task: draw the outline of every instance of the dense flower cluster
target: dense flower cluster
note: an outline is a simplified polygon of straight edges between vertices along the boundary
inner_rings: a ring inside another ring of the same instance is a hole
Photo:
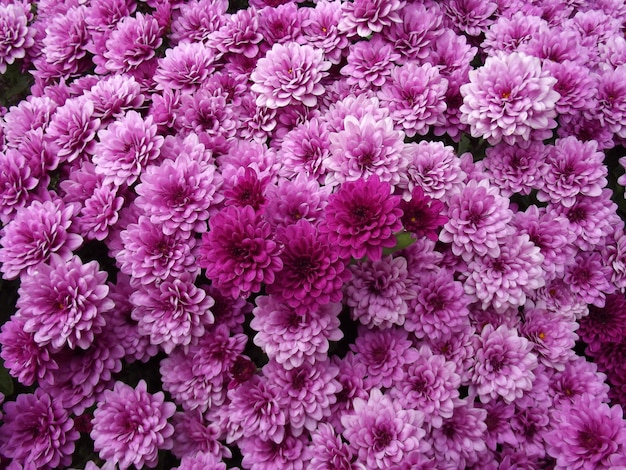
[[[626,469],[626,214],[622,186],[626,185],[626,6],[622,0],[565,1],[427,0],[251,0],[244,6],[224,0],[0,0],[0,72],[3,85],[21,74],[33,78],[29,97],[0,110],[0,267],[3,311],[0,329],[0,467],[12,469],[145,468],[274,470],[529,469]],[[5,370],[20,386],[5,389]]]

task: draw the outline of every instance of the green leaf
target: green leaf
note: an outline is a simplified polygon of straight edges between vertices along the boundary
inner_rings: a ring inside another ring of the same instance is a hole
[[[395,234],[396,240],[396,245],[391,248],[383,248],[383,255],[386,256],[395,252],[403,249],[413,244],[416,240],[409,232],[403,231]]]

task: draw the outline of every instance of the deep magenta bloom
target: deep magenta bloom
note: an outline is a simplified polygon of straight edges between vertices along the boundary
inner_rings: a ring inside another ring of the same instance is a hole
[[[395,233],[401,229],[402,225],[401,221],[402,211],[399,207],[400,197],[391,195],[391,185],[374,176],[369,179],[343,183],[337,192],[330,196],[328,205],[326,209],[326,222],[320,226],[320,231],[328,233],[328,238],[331,244],[336,244],[339,248],[341,256],[359,258],[366,256],[372,260],[381,259],[383,247],[392,247],[396,245]]]
[[[289,368],[300,367],[305,361],[312,364],[318,361],[322,361],[327,357],[329,346],[329,341],[337,341],[343,337],[343,332],[339,329],[340,323],[337,317],[341,310],[340,303],[326,304],[300,313],[286,305],[282,300],[277,299],[270,295],[257,297],[256,301],[257,307],[253,310],[254,316],[250,323],[250,327],[258,332],[254,337],[254,343],[261,348],[270,359],[274,359],[284,367]]]
[[[580,327],[579,334],[582,340],[596,349],[601,349],[601,343],[619,343],[626,334],[626,298],[622,292],[612,294],[607,296],[604,307],[589,306],[589,314],[579,320]]]
[[[273,470],[277,468],[288,470],[305,470],[308,462],[310,458],[308,446],[308,437],[304,435],[295,436],[288,432],[282,441],[278,444],[270,440],[263,439],[263,436],[252,436],[251,438],[243,439],[239,442],[240,449],[243,456],[242,464],[243,468],[254,470]]]
[[[378,33],[382,31],[384,27],[388,27],[395,23],[402,23],[399,13],[405,5],[404,0],[356,0],[352,2],[346,2],[342,4],[343,15],[338,27],[339,31],[347,33],[348,37],[357,35],[363,38],[369,37],[372,33]]]
[[[210,218],[210,232],[203,234],[199,264],[206,270],[207,277],[212,280],[215,286],[234,297],[247,297],[250,293],[260,291],[262,283],[267,284],[273,283],[277,272],[284,266],[280,258],[280,247],[273,239],[270,226],[251,206],[240,207],[230,206]]]
[[[490,325],[485,325],[477,341],[475,360],[472,372],[472,387],[484,403],[501,396],[507,403],[511,403],[522,396],[524,392],[532,389],[534,377],[533,371],[537,365],[537,357],[532,353],[533,345],[526,339],[519,336],[516,331],[503,325],[495,329]]]
[[[70,418],[67,410],[41,389],[37,389],[34,394],[19,394],[15,402],[8,402],[4,404],[4,411],[3,424],[0,428],[0,453],[6,457],[10,458],[15,466],[9,464],[9,468],[50,469],[65,467],[71,463],[76,441],[80,437],[79,433],[74,427],[74,421]]]
[[[33,272],[34,267],[41,262],[47,261],[52,253],[56,253],[66,261],[72,256],[72,252],[82,244],[82,238],[78,235],[68,232],[72,222],[75,208],[71,206],[65,206],[61,200],[42,202],[34,201],[28,206],[20,210],[9,224],[3,228],[3,235],[0,241],[0,259],[4,279],[14,279],[26,272]]]
[[[584,252],[580,251],[575,257],[573,262],[566,270],[564,278],[564,282],[569,288],[571,292],[586,304],[592,304],[598,307],[604,306],[606,294],[610,294],[615,291],[615,287],[610,283],[611,273],[611,269],[603,264],[601,256],[598,252]]]
[[[0,44],[3,44],[0,48],[0,73],[4,74],[7,69],[7,65],[13,64],[16,59],[23,59],[26,55],[26,51],[34,45],[35,30],[28,27],[28,23],[32,18],[30,11],[30,5],[25,2],[17,2],[14,4],[5,4],[0,6]]]
[[[105,176],[105,182],[112,182],[119,186],[125,184],[130,185],[134,183],[148,164],[153,162],[159,157],[160,149],[163,144],[164,138],[157,134],[158,129],[151,116],[144,119],[138,112],[131,110],[122,117],[98,133],[99,142],[94,151],[93,162],[96,167],[96,172]]]
[[[400,257],[387,256],[375,261],[367,260],[351,266],[352,278],[345,288],[346,297],[345,302],[351,309],[352,318],[371,328],[377,327],[382,329],[389,328],[394,325],[403,326],[408,310],[408,301],[415,296],[407,270],[407,259]]]
[[[445,99],[448,86],[448,81],[440,75],[438,68],[427,63],[420,65],[414,62],[408,62],[401,66],[392,68],[390,72],[390,77],[378,92],[378,96],[382,104],[389,107],[391,116],[397,127],[405,131],[408,137],[412,137],[416,134],[426,135],[432,126],[444,124],[444,112],[447,107]]]
[[[354,411],[341,417],[342,424],[345,428],[343,435],[349,442],[349,446],[362,462],[372,469],[388,469],[392,464],[401,462],[407,455],[416,450],[423,452],[430,448],[423,438],[426,434],[422,426],[424,418],[423,412],[407,409],[403,409],[400,403],[383,394],[377,387],[370,391],[369,400],[354,398]]]
[[[171,448],[174,428],[167,420],[173,416],[176,409],[175,404],[165,401],[163,392],[152,394],[147,392],[146,382],[142,379],[135,389],[124,383],[117,380],[113,390],[105,391],[102,400],[94,411],[93,428],[90,435],[94,442],[94,447],[102,459],[118,464],[121,469],[126,469],[133,465],[139,468],[144,465],[151,468],[155,467],[158,461],[158,450]]]
[[[159,64],[155,74],[154,79],[160,89],[165,89],[180,90],[184,93],[192,92],[205,83],[207,79],[215,70],[214,64],[215,56],[213,51],[201,43],[182,43],[167,50],[165,57],[159,60]]]
[[[94,261],[85,264],[75,255],[67,261],[56,254],[51,254],[50,264],[41,263],[31,275],[22,276],[17,307],[19,316],[27,320],[23,329],[28,333],[33,333],[35,341],[42,346],[50,344],[55,351],[66,345],[73,349],[77,348],[88,349],[94,340],[94,335],[99,333],[106,323],[102,313],[111,310],[114,306],[113,301],[107,298],[110,289],[105,283],[107,274],[99,269],[98,263]]]
[[[522,53],[513,53],[508,55],[487,57],[484,67],[469,72],[470,83],[462,85],[460,89],[464,99],[461,108],[461,121],[471,127],[472,136],[485,138],[493,145],[503,140],[511,145],[517,142],[541,139],[551,135],[551,131],[556,125],[556,111],[555,107],[560,95],[552,89],[557,80],[541,69],[541,60]]]
[[[424,236],[433,241],[437,241],[438,237],[438,229],[445,224],[449,220],[447,216],[443,214],[445,206],[441,201],[433,199],[425,194],[421,187],[417,186],[412,191],[410,200],[402,200],[399,207],[403,210],[402,222],[405,230],[409,232],[418,238]]]
[[[324,93],[324,87],[321,83],[332,63],[323,60],[323,53],[309,45],[300,45],[294,42],[289,42],[285,44],[275,44],[267,54],[257,62],[257,66],[250,77],[253,82],[251,89],[258,94],[256,102],[258,106],[265,106],[269,108],[279,108],[294,104],[303,104],[309,107],[317,106],[317,97]]]
[[[148,215],[152,223],[161,225],[163,231],[166,235],[170,235],[179,230],[186,233],[193,232],[201,233],[206,231],[206,222],[213,206],[221,201],[222,197],[217,191],[222,182],[220,177],[215,172],[215,165],[193,159],[186,154],[182,154],[175,160],[165,160],[160,166],[149,166],[141,177],[141,183],[136,187],[136,191],[139,196],[135,201],[136,205]]]
[[[626,443],[626,429],[624,425],[623,412],[620,406],[611,407],[601,402],[591,395],[586,394],[576,398],[572,403],[566,403],[554,413],[554,427],[546,436],[547,452],[556,459],[555,469],[583,469],[618,468],[624,464],[624,447]]]

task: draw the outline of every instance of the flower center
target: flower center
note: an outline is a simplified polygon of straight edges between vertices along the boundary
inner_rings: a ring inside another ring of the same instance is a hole
[[[384,449],[390,444],[393,439],[393,436],[390,430],[386,427],[380,427],[374,430],[373,447],[375,451],[379,451]]]

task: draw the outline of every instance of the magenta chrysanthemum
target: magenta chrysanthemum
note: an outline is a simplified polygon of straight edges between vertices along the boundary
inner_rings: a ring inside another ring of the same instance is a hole
[[[7,69],[7,65],[13,64],[16,59],[22,59],[26,56],[26,51],[34,45],[35,30],[28,27],[28,23],[32,16],[30,12],[29,4],[25,2],[17,2],[14,4],[5,4],[0,7],[0,44],[3,44],[0,48],[0,73],[4,74]]]
[[[395,23],[402,23],[399,13],[405,5],[404,0],[354,0],[356,1],[346,2],[342,4],[343,15],[338,27],[340,32],[344,32],[351,36],[357,35],[364,38],[369,36],[373,33],[378,33],[382,31],[384,27],[388,27]]]
[[[400,207],[403,211],[402,222],[405,230],[411,233],[414,237],[419,238],[424,236],[432,241],[437,241],[439,228],[448,221],[448,217],[444,215],[445,205],[440,201],[433,199],[425,194],[421,187],[417,186],[412,191],[410,200],[401,200]]]
[[[278,108],[301,103],[309,107],[317,106],[317,97],[324,93],[324,87],[320,82],[326,75],[331,63],[323,60],[323,52],[308,45],[300,45],[294,42],[284,44],[275,44],[267,54],[257,62],[257,66],[250,77],[253,82],[251,89],[257,93],[257,105],[272,108]]]
[[[383,247],[393,247],[396,243],[394,233],[400,230],[402,225],[400,218],[403,212],[399,207],[400,197],[391,195],[391,186],[375,176],[367,180],[359,180],[342,184],[338,192],[330,196],[326,212],[326,223],[320,226],[320,231],[328,233],[328,237],[331,243],[336,243],[342,256],[360,258],[367,255],[371,260],[381,259]]]
[[[471,126],[471,132],[474,137],[483,137],[493,145],[503,140],[510,144],[533,139],[540,139],[551,135],[551,131],[556,125],[556,104],[560,95],[552,89],[557,80],[541,69],[541,60],[522,53],[513,53],[508,55],[487,57],[484,67],[469,72],[470,83],[460,86],[464,100],[461,110],[461,121]]]
[[[159,88],[164,89],[181,90],[182,93],[194,91],[203,84],[214,71],[214,65],[215,57],[213,51],[201,43],[182,43],[177,46],[167,50],[164,58],[160,59],[154,78]]]
[[[379,36],[375,36],[371,41],[359,41],[351,46],[347,59],[347,64],[339,72],[346,77],[346,85],[357,85],[362,91],[371,88],[377,89],[384,85],[391,73],[392,68],[394,64],[400,57],[394,50],[392,45],[382,40]]]
[[[250,206],[241,207],[231,206],[212,217],[209,222],[210,232],[203,234],[200,265],[207,270],[206,275],[218,288],[222,289],[233,297],[247,296],[252,292],[259,292],[262,283],[273,284],[276,274],[283,266],[280,256],[280,246],[274,241],[269,224]]]
[[[155,467],[158,461],[158,450],[171,448],[174,428],[167,420],[175,414],[175,404],[165,401],[163,392],[152,394],[147,392],[146,382],[141,380],[135,389],[122,382],[116,382],[113,390],[107,390],[94,412],[93,429],[90,434],[94,442],[95,449],[103,459],[118,464],[121,469],[126,469],[133,465],[139,468],[145,465],[151,468]]]

